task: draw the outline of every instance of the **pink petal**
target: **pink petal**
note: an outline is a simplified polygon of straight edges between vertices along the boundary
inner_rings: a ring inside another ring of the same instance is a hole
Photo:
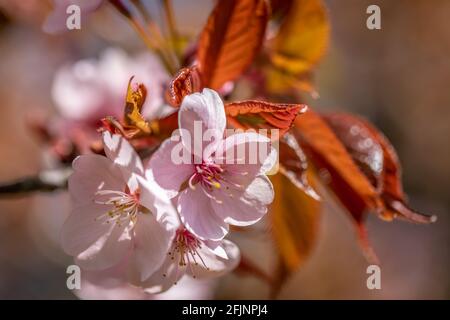
[[[271,145],[270,139],[265,136],[252,132],[247,132],[243,133],[236,133],[226,138],[217,149],[214,158],[215,163],[223,164],[223,168],[230,174],[226,177],[232,179],[237,183],[249,182],[255,176],[261,173],[265,173],[273,167],[278,159],[276,150]]]
[[[182,222],[189,231],[201,239],[220,240],[228,233],[228,225],[220,217],[215,214],[211,205],[211,199],[206,196],[202,188],[199,184],[195,190],[188,188],[181,192],[178,201],[178,210],[180,214]]]
[[[73,291],[78,298],[85,300],[153,300],[154,296],[147,293],[141,288],[134,286],[122,279],[110,278],[104,276],[102,271],[98,271],[93,275],[88,275],[89,280],[83,278],[83,274],[81,281],[81,289]],[[87,271],[83,270],[82,274],[91,273],[93,271]]]
[[[117,264],[110,268],[103,270],[89,270],[81,269],[81,288],[78,290],[74,290],[75,295],[82,299],[93,300],[105,299],[112,300],[144,300],[153,299],[152,295],[145,293],[143,289],[130,284],[127,279],[127,271],[129,264],[129,258],[127,256]]]
[[[216,286],[216,281],[212,280],[204,280],[194,279],[190,277],[183,277],[177,284],[173,286],[167,291],[153,296],[155,300],[200,300],[213,299],[214,295],[214,290]]]
[[[258,175],[251,183],[246,186],[245,190],[241,190],[231,185],[226,185],[214,193],[218,201],[212,201],[212,206],[216,214],[222,218],[227,223],[239,226],[246,226],[254,224],[262,218],[267,212],[267,206],[273,201],[274,195],[273,187],[269,179],[263,175]]]
[[[109,269],[99,271],[81,270],[81,289],[73,291],[78,298],[88,300],[178,300],[191,299],[195,300],[212,299],[216,285],[216,281],[193,279],[190,277],[184,277],[175,285],[168,290],[160,294],[152,294],[145,292],[143,287],[135,286],[128,282],[124,268],[124,262]]]
[[[131,247],[131,241],[130,226],[128,223],[118,224],[111,222],[112,226],[108,233],[107,233],[100,238],[92,245],[76,257],[76,263],[81,267],[90,270],[97,270],[106,269],[113,266],[123,259],[127,252]]]
[[[223,240],[220,246],[226,254],[226,258],[216,255],[213,250],[206,245],[202,246],[199,253],[204,263],[192,264],[192,269],[188,268],[186,269],[188,274],[197,278],[206,278],[222,276],[231,271],[237,266],[240,260],[240,252],[238,247],[232,242],[227,240]]]
[[[139,214],[137,220],[135,228],[135,237],[134,258],[138,267],[140,275],[140,280],[143,281],[150,277],[162,264],[167,256],[170,247],[176,230],[170,224],[170,216],[169,221],[165,221],[163,217],[159,222],[152,213],[147,213],[145,214]]]
[[[183,100],[179,112],[179,127],[183,143],[188,150],[197,157],[197,161],[202,159],[204,152],[209,154],[213,152],[222,139],[226,124],[226,117],[223,103],[220,97],[215,91],[205,88],[202,93],[196,93],[186,96]],[[216,138],[210,142],[208,141],[203,141],[204,135],[207,131]],[[194,122],[199,122],[201,131],[196,132]],[[199,147],[195,144],[200,143]]]
[[[160,222],[164,221],[167,225],[168,228],[176,229],[179,225],[178,215],[174,206],[171,200],[167,196],[165,190],[160,187],[154,180],[141,177],[137,177],[138,182],[140,190],[140,196],[139,200],[141,205],[142,205],[152,212]]]
[[[82,60],[70,65],[64,66],[57,70],[52,85],[51,94],[57,108],[63,119],[77,121],[77,124],[85,124],[90,123],[96,118],[104,117],[106,114],[102,112],[105,105],[112,105],[108,100],[110,97],[105,91],[104,85],[98,77],[95,62],[91,60]]]
[[[125,180],[130,188],[132,192],[136,190],[137,186],[137,182],[133,174],[143,175],[144,171],[142,162],[138,155],[128,141],[121,136],[114,134],[114,135],[107,131],[103,132],[103,138],[104,150],[107,157],[115,164],[119,167]]]
[[[152,156],[148,165],[146,175],[148,176],[152,176],[155,181],[165,190],[170,198],[175,197],[178,193],[182,184],[187,181],[194,172],[194,168],[192,164],[175,164],[172,160],[172,151],[180,142],[171,141],[170,139],[166,139]]]
[[[228,259],[228,256],[222,245],[223,241],[217,241],[207,240],[202,242],[217,256],[224,259]]]
[[[90,300],[185,300],[183,299],[192,300],[212,299],[216,283],[210,280],[205,280],[193,279],[189,277],[184,277],[175,285],[166,291],[159,294],[152,294],[145,292],[143,287],[136,286],[129,283],[126,278],[123,268],[115,267],[105,270],[98,271],[82,270],[81,275],[81,289],[73,291],[75,295],[81,299]]]
[[[74,209],[64,224],[61,231],[61,241],[63,250],[70,255],[75,256],[83,252],[105,235],[110,233],[110,229],[114,226],[106,224],[101,221],[96,221],[96,218],[112,207],[96,204],[91,203],[91,204],[80,206]]]
[[[123,190],[125,186],[125,183],[116,166],[107,158],[99,155],[83,155],[76,158],[72,164],[74,172],[70,177],[68,183],[69,192],[73,200],[74,206],[79,206],[93,203],[94,197],[96,192],[101,189],[114,190]]]
[[[171,288],[173,285],[177,284],[180,279],[185,275],[185,268],[179,266],[179,262],[178,259],[173,260],[168,254],[166,258],[160,268],[154,272],[146,281],[136,284],[143,287],[147,293],[152,293],[152,294],[164,292]],[[174,251],[172,247],[172,252]]]

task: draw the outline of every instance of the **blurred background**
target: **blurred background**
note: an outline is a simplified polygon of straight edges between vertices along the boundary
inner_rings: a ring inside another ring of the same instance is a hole
[[[285,299],[450,299],[450,221],[449,212],[450,150],[449,146],[450,126],[450,2],[445,0],[388,1],[342,0],[327,0],[331,23],[332,37],[328,53],[319,67],[316,76],[316,86],[321,98],[307,102],[316,109],[349,111],[367,117],[390,138],[401,159],[404,185],[412,206],[420,211],[437,215],[439,222],[426,226],[401,222],[387,223],[370,216],[368,220],[369,237],[381,261],[382,290],[367,290],[367,264],[356,242],[353,227],[345,212],[338,205],[328,202],[324,205],[318,243],[311,257],[285,285],[279,297]],[[42,33],[41,26],[50,8],[50,2],[36,0],[16,1],[0,0],[0,120],[0,183],[36,173],[46,163],[45,152],[26,124],[27,117],[34,114],[51,113],[54,108],[50,93],[54,72],[63,64],[99,54],[107,46],[119,46],[131,53],[145,48],[130,27],[111,8],[105,7],[98,11],[87,21],[82,21],[82,30],[54,36]],[[58,246],[58,229],[71,207],[64,191],[23,197],[0,197],[0,299],[76,299],[66,286],[66,267],[73,262]],[[215,290],[215,298],[264,299],[268,297],[268,287],[256,279],[232,274],[222,279]],[[196,35],[205,21],[213,4],[210,0],[175,1],[178,24],[187,34]],[[244,253],[248,253],[262,267],[268,270],[273,260],[267,253],[267,236],[258,232],[254,238],[236,235]],[[367,30],[366,25],[366,7],[375,3],[381,7],[381,30]]]

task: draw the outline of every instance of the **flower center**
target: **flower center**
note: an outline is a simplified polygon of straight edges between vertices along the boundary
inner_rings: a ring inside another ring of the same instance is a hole
[[[95,203],[99,204],[110,205],[114,205],[113,209],[110,210],[96,218],[96,220],[103,220],[107,223],[115,223],[119,225],[124,222],[136,221],[135,220],[140,207],[139,200],[139,194],[140,193],[136,192],[132,194],[125,192],[110,190],[101,190],[96,192],[95,197]]]
[[[195,171],[192,175],[189,180],[189,185],[191,189],[195,189],[195,184],[199,183],[203,186],[211,190],[213,188],[219,189],[221,186],[220,182],[221,178],[221,174],[223,173],[223,169],[219,165],[212,163],[203,163],[195,165]]]
[[[191,233],[187,230],[183,228],[177,230],[175,235],[173,247],[168,253],[172,260],[175,260],[176,264],[175,279],[179,278],[178,277],[178,268],[181,267],[182,268],[187,267],[191,272],[192,277],[196,279],[196,276],[193,267],[202,264],[205,269],[209,270],[200,254],[200,250],[203,244],[202,241],[197,238]]]

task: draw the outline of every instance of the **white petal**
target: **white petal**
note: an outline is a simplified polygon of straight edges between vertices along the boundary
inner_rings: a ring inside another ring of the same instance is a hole
[[[216,160],[214,161],[217,163],[223,164],[224,169],[230,171],[230,176],[229,178],[240,179],[239,174],[245,173],[244,179],[248,179],[248,177],[253,177],[258,174],[267,172],[273,167],[278,159],[277,152],[272,146],[270,139],[262,135],[255,132],[246,132],[244,133],[236,133],[226,138],[218,147],[214,156]]]
[[[201,239],[216,240],[222,240],[228,232],[228,225],[219,217],[215,214],[211,204],[212,200],[205,195],[200,185],[199,184],[195,190],[188,188],[181,192],[178,201],[178,211],[180,214],[182,222],[189,231]]]
[[[90,270],[102,270],[113,266],[123,259],[125,255],[131,247],[131,242],[130,225],[126,223],[118,224],[111,222],[112,227],[109,232],[100,238],[92,245],[76,257],[76,262],[83,268]]]
[[[164,189],[163,189],[155,182],[153,180],[141,177],[137,177],[138,182],[140,190],[140,204],[149,209],[152,213],[156,215],[157,220],[165,219],[169,223],[171,228],[178,228],[179,222],[178,215],[174,206],[172,202],[168,197]]]
[[[123,279],[110,278],[103,275],[104,271],[94,271],[82,270],[81,285],[79,290],[73,290],[74,294],[79,298],[85,300],[153,300],[154,296],[145,292],[142,288],[134,286]],[[83,277],[87,273],[87,280]]]
[[[67,65],[60,68],[56,73],[53,81],[51,90],[52,98],[59,113],[66,119],[80,121],[88,121],[96,116],[102,116],[102,107],[106,104],[107,98],[104,93],[104,89],[100,79],[96,78],[96,64],[95,60],[89,59],[76,62],[72,65]]]
[[[209,149],[208,154],[213,152],[222,139],[226,124],[226,117],[223,103],[220,97],[215,91],[205,88],[202,93],[196,93],[186,96],[183,100],[179,112],[179,126],[183,144],[189,151],[200,159],[202,159],[204,153]],[[208,132],[215,137],[213,141],[203,141],[204,136]],[[201,131],[194,130],[196,123],[200,124],[198,127]],[[200,143],[200,150],[198,149],[196,143]]]
[[[154,300],[202,300],[213,299],[214,295],[215,289],[217,282],[216,280],[204,279],[206,280],[195,279],[185,276],[178,281],[176,285],[172,286],[169,290],[161,294],[153,295]]]
[[[214,193],[220,202],[213,201],[212,204],[215,213],[223,219],[227,223],[238,226],[246,226],[251,225],[259,221],[267,212],[267,206],[273,201],[274,195],[273,187],[269,179],[263,175],[259,175],[242,191],[230,185],[226,190],[219,190]]]
[[[104,236],[110,232],[112,226],[106,224],[101,221],[96,221],[96,218],[112,207],[92,203],[87,205],[78,207],[73,210],[64,224],[61,231],[61,241],[63,250],[70,255],[75,256],[84,251]]]
[[[105,299],[110,300],[137,300],[152,299],[153,296],[144,292],[143,288],[137,287],[129,283],[127,276],[127,270],[129,266],[129,258],[126,256],[117,264],[108,269],[100,270],[91,270],[81,269],[81,286],[79,290],[74,290],[75,295],[82,299],[93,300]]]
[[[147,293],[152,293],[152,294],[164,292],[171,288],[173,285],[177,284],[180,279],[185,275],[185,268],[179,266],[179,255],[176,255],[174,260],[171,256],[167,255],[161,267],[155,272],[145,281],[138,284],[138,285],[143,287]]]
[[[139,214],[135,228],[134,258],[140,272],[140,281],[143,281],[150,277],[157,269],[159,269],[167,256],[170,247],[172,243],[175,232],[170,220],[166,222],[163,216],[160,221],[157,221],[154,215],[150,213],[145,214]]]
[[[216,255],[224,259],[227,259],[228,257],[226,252],[222,246],[222,242],[224,241],[216,241],[206,240],[208,241],[204,241],[205,245]]]
[[[74,206],[79,206],[93,203],[94,197],[96,192],[102,189],[111,190],[123,190],[125,186],[125,183],[118,168],[107,158],[99,155],[83,155],[76,158],[73,163],[74,173],[69,177],[68,186],[69,192],[73,200]]]
[[[110,132],[106,131],[103,133],[103,137],[104,151],[108,158],[120,168],[123,176],[129,187],[131,191],[134,191],[137,187],[136,181],[133,176],[133,174],[143,175],[144,171],[142,162],[138,155],[128,141],[121,136],[116,134],[112,135]]]
[[[152,156],[148,164],[146,175],[149,179],[153,178],[166,192],[170,198],[176,197],[183,183],[187,181],[194,172],[194,168],[192,164],[186,164],[182,163],[178,164],[174,163],[172,156],[172,149],[181,142],[171,141],[170,139],[166,139]]]
[[[192,271],[187,267],[187,271],[191,276],[195,276],[197,278],[203,278],[216,277],[221,276],[233,270],[238,264],[240,260],[240,252],[238,247],[232,242],[227,240],[222,240],[221,246],[224,252],[226,252],[226,258],[216,255],[213,250],[206,245],[202,246],[199,253],[204,263],[192,264]]]

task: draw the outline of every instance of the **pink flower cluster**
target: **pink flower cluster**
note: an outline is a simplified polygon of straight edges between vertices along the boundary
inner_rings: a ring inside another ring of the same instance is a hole
[[[74,205],[73,210],[63,227],[61,238],[65,252],[75,257],[76,263],[84,270],[96,272],[104,270],[106,274],[119,278],[150,293],[159,293],[167,290],[185,275],[195,278],[207,278],[222,275],[237,267],[241,253],[236,245],[225,238],[229,231],[229,225],[246,226],[256,223],[265,215],[274,195],[272,184],[265,173],[276,164],[276,152],[271,146],[269,138],[254,132],[241,132],[225,137],[226,117],[222,100],[215,91],[206,89],[202,92],[186,96],[179,110],[179,131],[193,134],[193,123],[199,121],[206,130],[211,129],[219,133],[200,155],[194,153],[189,142],[182,133],[178,142],[170,138],[163,142],[145,165],[130,143],[125,138],[107,131],[103,133],[104,156],[91,154],[79,156],[73,163],[73,173],[69,180],[69,189]],[[239,152],[230,152],[244,146],[251,151],[251,144],[264,145],[269,152],[257,163],[246,164],[241,158],[234,161],[225,161],[218,155],[227,154],[238,158]],[[173,161],[173,153],[180,150],[193,158],[200,157],[200,161],[178,164]]]

